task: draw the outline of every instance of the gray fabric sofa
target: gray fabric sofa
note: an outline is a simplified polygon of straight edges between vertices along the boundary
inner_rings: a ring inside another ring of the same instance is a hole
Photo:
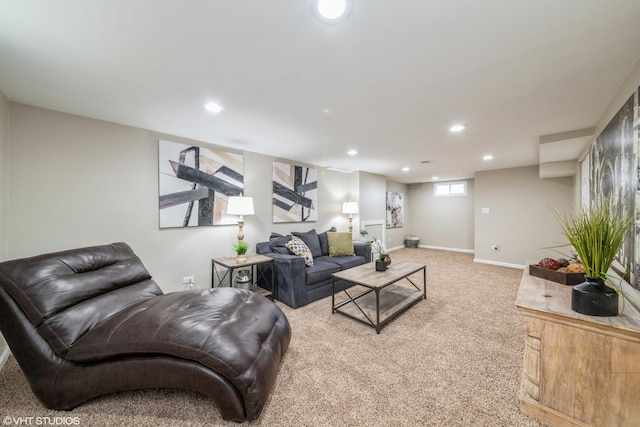
[[[274,258],[275,274],[275,281],[274,288],[264,279],[259,285],[274,292],[278,300],[293,308],[297,308],[331,295],[333,273],[360,265],[371,261],[371,253],[370,244],[363,242],[354,242],[354,256],[329,256],[329,247],[326,232],[318,234],[315,229],[306,232],[294,232],[290,235],[283,236],[277,233],[272,233],[268,242],[261,242],[256,245],[256,253]],[[304,241],[313,254],[314,266],[306,266],[302,257],[292,254],[285,245],[294,235]],[[350,286],[340,282],[336,284],[338,289],[343,289]],[[265,278],[271,277],[268,270],[261,276]],[[337,231],[333,228],[327,231]],[[272,267],[261,267],[267,269]]]

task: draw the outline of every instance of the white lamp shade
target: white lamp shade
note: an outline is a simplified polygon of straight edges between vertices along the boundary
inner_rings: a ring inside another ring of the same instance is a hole
[[[228,200],[227,214],[232,215],[254,215],[253,197],[235,196],[230,196]]]
[[[358,212],[358,206],[357,202],[344,202],[343,205],[342,213],[345,214],[357,214]]]

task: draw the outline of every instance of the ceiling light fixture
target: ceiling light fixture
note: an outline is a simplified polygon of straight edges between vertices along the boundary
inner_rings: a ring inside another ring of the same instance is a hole
[[[483,155],[483,160],[488,161],[488,160],[492,160],[493,158],[493,156],[491,155],[485,155],[484,157]]]
[[[408,171],[411,169],[408,167],[403,167],[402,170],[403,171],[407,172]]]
[[[433,176],[432,178],[433,180],[437,180],[440,178],[437,176]]]
[[[204,108],[208,111],[214,113],[219,113],[223,111],[224,109],[223,107],[216,103],[212,102],[205,104]]]
[[[465,128],[465,126],[460,124],[458,124],[450,127],[449,132],[453,133],[457,133],[463,131]]]
[[[354,156],[358,154],[358,151],[353,149],[347,152],[348,155],[353,156]]]
[[[347,0],[317,0],[317,11],[321,17],[332,21],[337,19],[344,15],[346,11],[347,7]]]

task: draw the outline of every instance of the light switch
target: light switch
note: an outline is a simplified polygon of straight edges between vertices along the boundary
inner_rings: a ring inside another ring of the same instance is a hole
[[[484,207],[484,209],[483,207],[481,211],[482,213],[483,214],[489,214],[490,212],[490,208],[488,207]]]

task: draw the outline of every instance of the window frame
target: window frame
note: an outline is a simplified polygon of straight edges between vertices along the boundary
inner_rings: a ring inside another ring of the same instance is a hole
[[[449,182],[444,182],[434,183],[434,197],[458,197],[467,195],[467,188],[466,181],[453,181]],[[458,185],[462,185],[463,192],[458,192],[452,193],[452,187],[460,186]],[[447,189],[446,193],[442,192],[439,192],[439,188],[443,188],[446,187]]]

